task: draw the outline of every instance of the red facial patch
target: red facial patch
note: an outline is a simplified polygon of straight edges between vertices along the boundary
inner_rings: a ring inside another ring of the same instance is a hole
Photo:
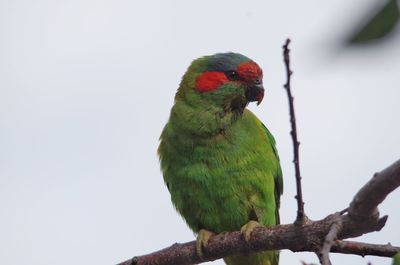
[[[229,82],[229,81],[226,76],[223,72],[205,72],[197,77],[195,87],[196,90],[200,92],[207,92],[215,90],[219,87],[225,83]]]
[[[262,74],[263,75],[261,68],[254,62],[252,61],[248,61],[238,65],[237,70],[239,76],[247,80],[255,79],[258,78],[262,78]]]

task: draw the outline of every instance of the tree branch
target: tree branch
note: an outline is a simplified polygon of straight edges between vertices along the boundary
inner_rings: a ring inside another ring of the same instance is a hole
[[[292,138],[293,144],[294,157],[293,161],[295,168],[295,173],[297,193],[295,197],[297,201],[297,215],[295,223],[300,225],[305,223],[307,220],[304,209],[304,204],[302,192],[301,179],[300,169],[299,154],[299,147],[300,143],[297,137],[297,130],[295,113],[294,106],[294,98],[291,91],[291,77],[293,72],[290,68],[290,57],[289,55],[290,51],[289,47],[290,39],[287,39],[283,47],[283,55],[286,72],[286,83],[283,85],[287,93],[289,105],[289,110],[291,127],[291,131],[290,133]]]
[[[261,227],[255,228],[248,243],[244,240],[240,231],[224,233],[211,237],[207,246],[203,248],[204,258],[196,256],[195,241],[182,244],[175,244],[168,248],[147,255],[135,257],[119,264],[123,265],[149,265],[153,264],[162,265],[179,265],[199,263],[209,261],[236,254],[246,254],[257,251],[287,249],[294,251],[308,251],[317,252],[322,245],[326,236],[331,229],[333,223],[337,222],[337,214],[332,214],[319,221],[310,221],[302,225],[289,224],[270,227]],[[387,216],[380,218],[376,211],[370,211],[379,205],[388,194],[400,185],[400,160],[378,173],[359,191],[350,204],[349,213],[340,216],[342,227],[337,235],[338,240],[359,236],[366,233],[380,230],[385,224]],[[399,252],[399,247],[376,245],[354,242],[336,241],[332,246],[332,252],[361,255],[370,255],[387,256]],[[368,189],[373,189],[374,195],[368,194]],[[369,211],[373,216],[364,215]],[[359,216],[367,216],[363,219]]]
[[[374,175],[372,179],[361,188],[354,198],[349,208],[348,213],[352,218],[357,219],[364,219],[370,217],[379,216],[377,205],[381,203],[385,199],[388,194],[397,188],[400,184],[400,178],[396,170],[400,167],[400,160],[389,167]]]
[[[333,244],[334,244],[334,240],[336,239],[337,235],[341,229],[342,225],[341,213],[336,213],[335,219],[336,219],[332,224],[330,230],[326,236],[321,250],[318,254],[318,256],[322,265],[331,265],[331,262],[329,258],[329,253]]]
[[[332,244],[331,252],[336,253],[348,254],[359,255],[363,257],[368,255],[386,257],[393,257],[396,253],[400,252],[400,247],[396,247],[389,244],[382,245],[376,244],[371,244],[359,242],[351,241],[347,241],[337,240]]]

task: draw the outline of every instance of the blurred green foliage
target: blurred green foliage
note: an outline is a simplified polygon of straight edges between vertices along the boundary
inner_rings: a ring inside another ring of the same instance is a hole
[[[400,265],[400,252],[398,253],[393,257],[393,261],[392,265]]]
[[[389,0],[387,4],[373,16],[368,21],[365,25],[360,27],[362,28],[347,41],[351,44],[358,44],[368,42],[368,41],[380,39],[387,36],[395,27],[398,22],[400,17],[399,13],[399,9],[398,5],[397,0]]]

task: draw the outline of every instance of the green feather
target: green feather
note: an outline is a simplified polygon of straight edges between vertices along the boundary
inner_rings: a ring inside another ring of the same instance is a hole
[[[245,100],[244,92],[246,88],[236,83],[229,83],[210,93],[199,93],[194,88],[195,80],[198,75],[207,70],[210,61],[215,58],[211,56],[201,58],[193,62],[184,76],[176,96],[169,120],[164,129],[160,138],[161,142],[158,151],[165,182],[170,192],[173,204],[193,231],[197,232],[201,229],[206,229],[216,233],[238,230],[250,220],[255,220],[266,226],[279,224],[279,198],[282,193],[283,187],[282,174],[274,138],[268,130],[253,113],[246,109],[231,110],[228,105],[234,100]],[[278,263],[278,252],[269,251],[245,256],[235,256],[224,259],[228,264],[237,265],[265,265]]]

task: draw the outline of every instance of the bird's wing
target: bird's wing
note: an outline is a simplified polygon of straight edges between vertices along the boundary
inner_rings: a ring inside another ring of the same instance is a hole
[[[282,195],[283,191],[283,176],[279,160],[279,157],[278,152],[276,146],[276,142],[273,136],[267,128],[263,123],[261,123],[264,128],[266,134],[272,147],[275,157],[277,161],[277,168],[276,172],[274,176],[275,181],[275,191],[276,211],[276,216],[277,224],[281,223],[280,222],[279,214],[280,200],[280,196]]]

